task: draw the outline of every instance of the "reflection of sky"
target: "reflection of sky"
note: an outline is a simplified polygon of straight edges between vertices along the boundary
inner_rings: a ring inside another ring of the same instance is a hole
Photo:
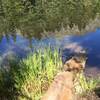
[[[9,43],[6,38],[7,37],[3,37],[2,41],[0,43],[0,56],[1,54],[0,60],[1,62],[1,58],[5,56],[4,55],[8,54],[12,52],[19,56],[20,57],[22,57],[30,52],[32,51],[30,50],[34,49],[35,46],[37,49],[45,47],[51,45],[53,47],[60,46],[60,50],[62,48],[65,50],[63,54],[66,55],[68,55],[69,51],[75,52],[79,52],[78,51],[83,49],[84,51],[84,48],[87,52],[88,59],[87,64],[91,66],[96,66],[100,67],[100,61],[99,63],[100,59],[100,29],[98,29],[94,32],[91,32],[87,34],[81,36],[77,35],[79,36],[73,35],[75,36],[70,35],[72,36],[67,35],[63,38],[59,39],[56,39],[53,37],[44,38],[40,40],[33,38],[32,41],[30,41],[22,36],[18,35],[17,34],[16,41],[17,42],[14,42],[12,36],[10,36],[9,41]],[[32,47],[32,49],[31,48],[29,47]]]
[[[88,60],[87,59],[87,64],[90,66],[96,66],[100,68],[100,29],[98,29],[94,32],[91,32],[87,34],[80,36],[74,36],[70,37],[70,41],[72,41],[68,44],[67,45],[68,41],[67,43],[66,38],[63,40],[65,42],[62,42],[64,49],[64,53],[62,54],[67,55],[68,53],[70,51],[74,48],[73,52],[79,50],[78,48],[80,48],[84,50],[84,48],[87,52]],[[68,50],[69,48],[71,50],[68,51]],[[67,47],[68,49],[66,49]]]

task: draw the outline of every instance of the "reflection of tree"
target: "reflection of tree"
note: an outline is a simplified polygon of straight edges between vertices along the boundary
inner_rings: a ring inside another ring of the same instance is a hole
[[[5,36],[8,43],[10,40],[9,34],[5,33]]]
[[[2,41],[3,35],[0,35],[0,43]]]
[[[32,39],[29,39],[29,46],[32,50],[33,46],[32,43]]]
[[[11,34],[11,35],[13,39],[15,43],[16,41],[16,34],[12,33],[14,34]]]
[[[17,34],[15,33],[8,33],[10,34],[6,33],[4,34],[6,35],[1,34],[0,37],[0,43],[2,40],[4,35],[6,39],[9,44],[11,38],[9,37],[12,36],[12,39],[15,43],[16,41]]]
[[[69,25],[71,28],[75,25],[78,26],[79,30],[80,30],[84,29],[91,19],[94,20],[95,16],[96,18],[97,13],[100,13],[100,0],[47,0],[16,0],[18,1],[12,0],[0,0],[0,33],[5,33],[14,32],[15,34],[16,29],[20,29],[23,32],[34,35],[35,32],[35,34],[43,32],[44,30],[49,31],[54,31],[55,29],[60,30],[61,26],[66,27]]]

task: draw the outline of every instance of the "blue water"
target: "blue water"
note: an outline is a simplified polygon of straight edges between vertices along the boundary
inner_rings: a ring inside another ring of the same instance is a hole
[[[85,35],[79,36],[70,36],[69,39],[70,37],[69,42],[70,40],[69,44],[75,43],[76,44],[84,50],[85,49],[87,53],[88,60],[87,61],[87,65],[91,67],[96,67],[100,68],[100,29],[98,29],[94,32],[86,33]],[[67,36],[65,37],[64,38],[62,43],[64,47],[64,45],[68,45],[67,42],[68,44],[68,40]],[[67,49],[64,50],[64,55],[67,55],[67,52],[65,52],[69,50]],[[75,49],[77,49],[76,47]],[[71,51],[70,49],[69,51]],[[75,51],[74,49],[73,51]]]
[[[9,42],[8,42],[6,37],[4,36],[1,42],[0,43],[0,58],[1,64],[2,62],[7,56],[8,55],[16,55],[20,58],[23,58],[24,57],[32,51],[34,51],[34,48],[40,49],[38,48],[44,47],[50,45],[54,47],[58,46],[63,52],[62,55],[63,53],[63,59],[65,59],[68,54],[70,55],[72,53],[77,52],[79,48],[85,50],[86,50],[88,59],[87,61],[87,65],[91,67],[96,67],[100,68],[100,29],[96,29],[96,31],[94,32],[87,33],[83,35],[67,35],[63,37],[59,38],[52,37],[44,38],[40,40],[33,38],[31,41],[24,37],[20,35],[17,35],[16,40],[16,42],[14,41],[12,36],[9,37]]]

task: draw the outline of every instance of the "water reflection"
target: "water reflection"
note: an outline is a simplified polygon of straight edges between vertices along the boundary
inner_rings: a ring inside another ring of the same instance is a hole
[[[87,65],[92,67],[96,67],[100,68],[100,29],[98,29],[94,32],[93,32],[80,36],[70,36],[70,42],[68,43],[67,37],[64,37],[63,41],[62,42],[63,46],[62,47],[64,48],[63,53],[63,55],[67,55],[69,51],[70,54],[72,54],[76,52],[80,52],[78,51],[83,50],[85,49],[87,53],[88,58],[87,63]],[[64,60],[64,57],[63,58]]]
[[[14,41],[13,36],[9,36],[9,38],[5,38],[7,37],[5,36],[4,35],[0,43],[0,62],[1,62],[6,59],[8,55],[16,55],[20,58],[22,58],[26,56],[30,52],[34,51],[34,48],[38,49],[41,48],[45,47],[49,45],[51,45],[53,47],[60,47],[60,48],[63,52],[62,51],[63,57],[62,56],[63,60],[63,61],[68,57],[72,55],[76,52],[80,52],[78,51],[86,49],[88,58],[87,62],[87,66],[100,68],[100,45],[99,47],[100,41],[100,29],[98,29],[94,32],[91,32],[84,35],[79,36],[78,34],[78,36],[74,35],[75,36],[71,35],[67,35],[62,38],[58,39],[54,37],[42,38],[44,39],[39,40],[34,38],[30,39],[30,40],[20,35],[16,35],[16,42]]]

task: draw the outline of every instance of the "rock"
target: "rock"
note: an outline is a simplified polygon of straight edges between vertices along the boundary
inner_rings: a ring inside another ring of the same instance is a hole
[[[61,72],[61,73],[56,75],[56,77],[55,77],[53,82],[48,90],[41,100],[73,100],[73,74],[70,72]]]

